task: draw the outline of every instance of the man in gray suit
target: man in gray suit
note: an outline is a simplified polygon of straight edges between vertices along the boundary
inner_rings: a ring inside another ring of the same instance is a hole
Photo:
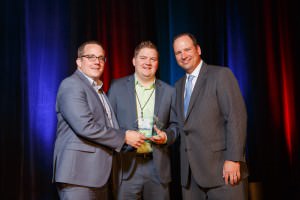
[[[62,81],[57,96],[56,109],[58,122],[57,127],[57,135],[55,143],[54,156],[54,170],[53,179],[56,183],[60,199],[84,200],[95,199],[109,199],[109,193],[108,189],[112,165],[112,156],[114,151],[119,151],[128,144],[137,148],[141,146],[144,142],[144,136],[135,131],[130,131],[120,130],[113,112],[106,96],[102,91],[102,82],[100,78],[103,72],[106,59],[104,50],[98,42],[94,41],[89,41],[81,45],[78,49],[78,56],[76,61],[77,69],[74,74]]]
[[[186,75],[176,82],[175,86],[177,95],[176,102],[176,108],[180,125],[180,132],[181,140],[180,144],[181,164],[181,179],[183,198],[189,200],[198,199],[221,199],[223,200],[236,199],[240,200],[247,199],[247,178],[248,174],[245,162],[246,125],[247,117],[244,102],[237,81],[229,68],[209,65],[204,62],[201,58],[201,50],[194,36],[188,33],[184,33],[175,37],[173,41],[173,46],[176,59],[178,64],[186,71]]]
[[[119,79],[113,82],[109,91],[109,99],[118,121],[121,129],[132,129],[137,130],[147,137],[148,141],[132,152],[121,153],[118,155],[120,166],[120,185],[117,198],[126,200],[130,199],[161,200],[169,199],[169,194],[168,185],[171,180],[169,147],[175,140],[177,136],[177,125],[175,109],[175,89],[154,77],[158,67],[158,52],[156,47],[151,41],[146,41],[140,43],[135,49],[134,55],[132,62],[135,68],[135,73],[127,77]]]

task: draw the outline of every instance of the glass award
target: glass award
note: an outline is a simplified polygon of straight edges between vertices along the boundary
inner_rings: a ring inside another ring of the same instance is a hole
[[[138,129],[138,133],[139,131],[141,135],[142,134],[147,138],[151,138],[152,137],[153,127],[153,120],[150,118],[143,117],[145,118],[140,117],[137,119]],[[137,149],[137,153],[147,153],[152,151],[151,142],[151,140],[150,139],[146,139],[144,143]]]
[[[158,116],[154,115],[153,120],[153,124],[157,126],[156,127],[160,130],[162,130],[164,126],[164,123],[159,120]],[[153,135],[157,135],[157,134],[153,129]]]
[[[152,137],[152,133],[153,121],[151,119],[147,118],[141,118],[141,117],[137,119],[138,127],[138,131],[145,135],[145,137],[149,138]]]

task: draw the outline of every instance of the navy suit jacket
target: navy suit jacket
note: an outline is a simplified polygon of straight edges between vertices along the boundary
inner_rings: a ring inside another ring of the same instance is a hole
[[[161,145],[153,144],[153,158],[157,172],[158,172],[161,183],[167,183],[171,181],[170,159],[168,146],[174,142],[178,134],[176,113],[175,110],[175,89],[160,80],[156,79],[155,84],[155,100],[154,113],[164,125],[163,129],[167,135],[167,144]],[[114,81],[111,86],[108,96],[120,127],[121,129],[138,130],[136,105],[137,105],[135,93],[135,83],[134,74]],[[135,163],[135,152],[130,152],[122,153],[122,152],[118,155],[121,160],[121,179],[128,179],[133,172],[134,174]]]

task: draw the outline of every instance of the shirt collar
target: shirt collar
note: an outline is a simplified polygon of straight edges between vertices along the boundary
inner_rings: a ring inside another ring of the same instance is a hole
[[[88,80],[89,82],[97,91],[101,89],[103,85],[103,83],[100,79],[100,82],[97,86],[97,82],[95,81],[84,73],[79,69],[77,70],[82,73]]]
[[[149,86],[147,88],[142,85],[138,80],[136,76],[136,74],[134,74],[135,82],[135,86],[138,85],[140,87],[147,89],[153,89],[155,87],[155,83],[156,79],[154,79],[153,83]]]
[[[187,76],[191,75],[195,77],[198,77],[202,66],[203,64],[203,60],[201,60],[199,64],[193,71],[191,74],[186,73],[186,77],[189,77]]]

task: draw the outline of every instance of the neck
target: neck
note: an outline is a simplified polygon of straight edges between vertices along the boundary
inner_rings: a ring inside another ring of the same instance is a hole
[[[187,71],[185,71],[189,74],[190,74],[197,68],[201,61],[201,59],[200,59],[195,66],[191,69]]]
[[[97,83],[95,84],[99,85],[103,82],[99,79],[92,79]]]
[[[147,79],[142,79],[136,76],[136,77],[138,80],[138,81],[142,86],[147,87],[153,84],[153,83],[155,79],[155,77],[154,77]]]

